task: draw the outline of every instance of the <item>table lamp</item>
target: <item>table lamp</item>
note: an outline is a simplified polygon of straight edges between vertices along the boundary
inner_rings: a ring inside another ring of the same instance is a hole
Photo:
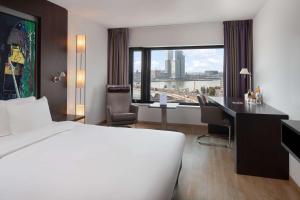
[[[251,92],[252,90],[252,75],[248,70],[247,68],[242,68],[240,72],[241,75],[249,76],[250,82],[250,87],[249,88]]]

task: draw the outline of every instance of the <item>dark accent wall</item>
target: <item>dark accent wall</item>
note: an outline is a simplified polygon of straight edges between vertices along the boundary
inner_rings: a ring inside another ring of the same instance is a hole
[[[46,96],[49,102],[51,113],[54,114],[66,113],[67,105],[67,88],[66,79],[56,84],[51,82],[51,78],[58,72],[62,71],[67,72],[67,52],[68,18],[68,13],[66,9],[45,0],[0,0],[0,5],[21,12],[34,16],[38,19],[38,56],[38,65],[39,71],[38,73],[39,79],[38,97]]]

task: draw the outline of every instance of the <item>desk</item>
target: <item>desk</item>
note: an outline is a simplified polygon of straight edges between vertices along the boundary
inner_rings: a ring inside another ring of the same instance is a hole
[[[167,105],[161,106],[163,105],[159,105],[161,104],[156,102],[154,103],[149,105],[149,108],[160,108],[161,110],[161,119],[162,129],[166,130],[167,128],[167,109],[175,109],[180,105],[177,103],[167,103]]]
[[[209,97],[209,101],[215,104],[233,118],[234,126],[234,143],[233,148],[236,173],[240,174],[282,179],[289,179],[289,158],[288,154],[281,145],[281,119],[288,119],[288,115],[285,114],[266,104],[256,105],[258,104],[250,104],[239,98]]]
[[[300,162],[300,121],[288,120],[282,120],[282,145],[294,158]]]

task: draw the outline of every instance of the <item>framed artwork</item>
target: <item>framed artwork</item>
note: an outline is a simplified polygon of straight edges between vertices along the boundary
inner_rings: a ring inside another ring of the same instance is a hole
[[[15,99],[13,98],[23,97],[36,96],[37,90],[37,45],[37,21],[25,19],[12,15],[0,12],[0,100]]]

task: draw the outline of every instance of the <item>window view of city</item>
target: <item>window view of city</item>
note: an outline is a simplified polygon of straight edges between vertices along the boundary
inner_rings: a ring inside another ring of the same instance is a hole
[[[133,66],[133,70],[134,74],[133,79],[133,99],[136,100],[140,100],[141,98],[141,73],[142,67],[141,69],[142,57],[142,52],[140,51],[134,51],[133,58],[134,61]]]
[[[151,50],[151,68],[150,99],[152,101],[159,101],[159,97],[161,93],[165,93],[168,98],[168,102],[189,103],[197,103],[197,95],[201,93],[211,96],[223,96],[223,58],[224,50],[220,48],[213,49],[210,48],[206,49],[197,49]],[[133,97],[135,99],[140,99],[141,93],[141,52],[134,52],[134,68]]]

